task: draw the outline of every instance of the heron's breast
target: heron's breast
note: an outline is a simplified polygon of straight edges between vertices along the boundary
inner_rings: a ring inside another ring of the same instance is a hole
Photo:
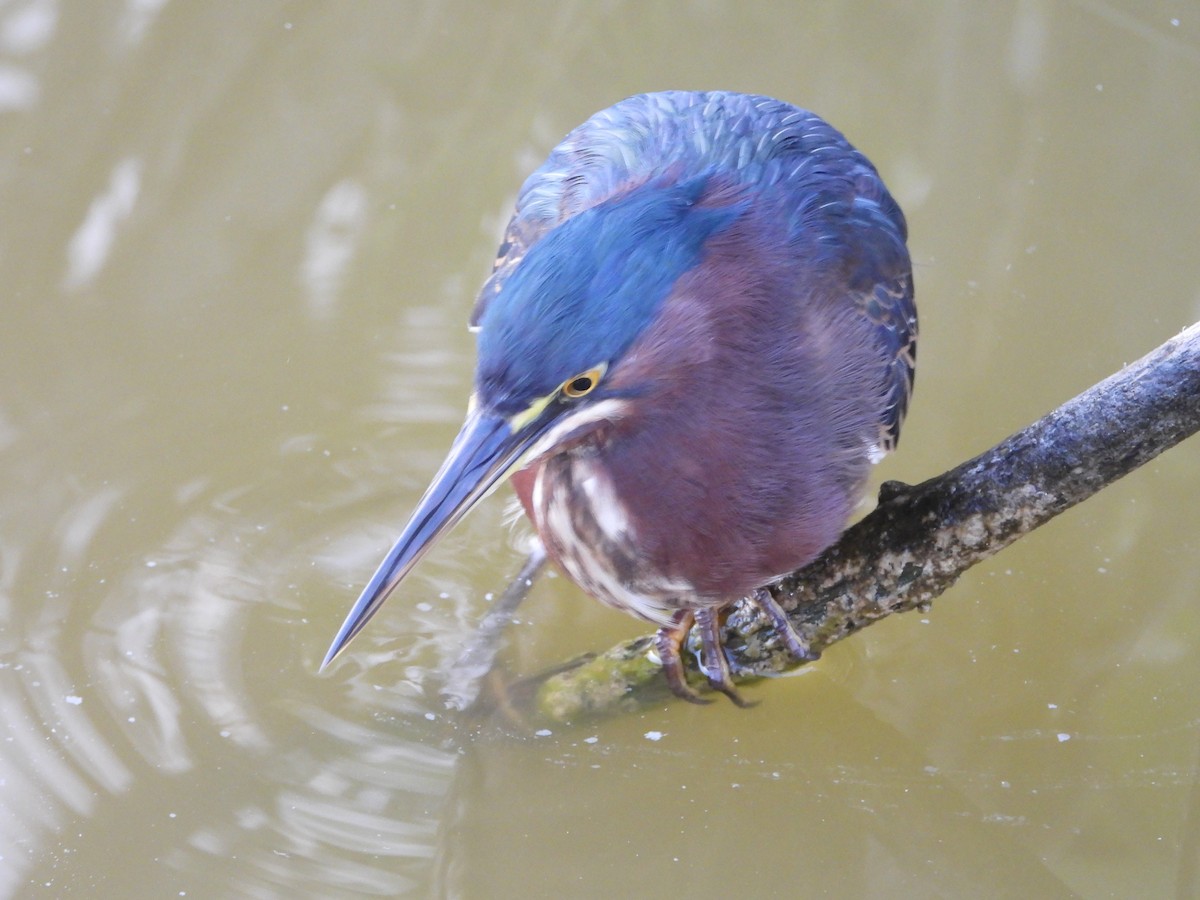
[[[551,557],[583,590],[607,605],[658,624],[666,624],[677,608],[695,605],[693,585],[658,570],[643,554],[635,525],[604,467],[586,453],[569,453],[547,458],[534,471],[526,507]]]

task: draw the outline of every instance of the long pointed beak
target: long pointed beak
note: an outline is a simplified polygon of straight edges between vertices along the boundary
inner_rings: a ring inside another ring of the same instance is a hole
[[[459,521],[499,482],[514,468],[515,464],[541,433],[540,427],[526,427],[514,433],[506,420],[493,414],[476,410],[468,416],[440,470],[420,501],[408,524],[352,608],[327,652],[321,668],[325,668],[366,624],[400,582],[436,541]]]

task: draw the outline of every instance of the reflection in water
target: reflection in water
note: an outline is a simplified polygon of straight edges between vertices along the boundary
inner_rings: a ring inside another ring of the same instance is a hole
[[[73,291],[84,287],[95,278],[109,258],[120,227],[132,214],[141,188],[141,163],[135,159],[123,159],[113,169],[108,186],[92,203],[83,222],[67,245],[67,271],[63,281],[63,290]]]
[[[58,13],[56,0],[40,0],[11,7],[0,19],[0,52],[9,57],[20,58],[41,50],[52,37],[57,24]],[[0,61],[0,113],[32,110],[40,100],[41,88],[35,74],[12,61]]]
[[[125,5],[117,25],[117,32],[127,45],[134,45],[141,41],[157,17],[167,5],[168,0],[125,0]]]
[[[971,574],[926,617],[893,620],[835,648],[804,677],[753,690],[766,701],[753,711],[669,707],[573,730],[478,741],[441,707],[435,684],[519,560],[488,515],[464,524],[332,673],[315,677],[321,651],[453,438],[469,389],[471,346],[464,322],[519,180],[584,116],[636,91],[676,86],[763,90],[813,107],[843,125],[893,181],[909,219],[925,309],[922,381],[907,440],[886,477],[919,480],[974,454],[1196,318],[1200,19],[1151,5],[778,3],[476,5],[466,20],[457,4],[85,3],[9,0],[0,9],[0,561],[0,895],[277,897],[412,894],[617,896],[662,887],[689,895],[972,896],[994,886],[1020,896],[1196,896],[1200,839],[1196,536],[1197,448],[1184,445]],[[549,578],[506,638],[526,673],[629,635],[628,625]]]
[[[351,179],[344,179],[330,188],[318,207],[306,237],[305,257],[301,266],[301,278],[308,295],[310,313],[317,319],[327,319],[333,312],[332,308],[342,288],[347,268],[354,258],[366,223],[368,197],[363,185]]]
[[[47,878],[70,880],[74,865],[122,851],[122,819],[147,816],[147,790],[171,837],[163,842],[163,861],[187,885],[212,878],[206,859],[221,859],[228,892],[245,896],[291,884],[394,895],[426,883],[437,840],[439,810],[454,773],[455,753],[442,747],[437,719],[415,695],[355,687],[356,702],[373,708],[377,726],[335,715],[312,698],[322,690],[331,697],[343,689],[330,679],[318,683],[299,652],[286,672],[257,666],[255,640],[279,640],[281,622],[294,621],[296,587],[281,580],[303,569],[315,546],[272,547],[271,528],[249,524],[262,497],[243,489],[214,499],[193,491],[180,523],[158,548],[84,587],[79,578],[55,592],[33,616],[7,629],[0,708],[8,733],[1,763],[6,815],[0,821],[0,893],[9,893],[27,878],[39,879],[38,850],[71,820],[91,823],[71,830],[72,853]],[[54,556],[65,573],[95,569],[96,551],[136,501],[136,491],[103,488],[57,517],[57,547],[5,544],[5,579],[19,590],[38,576],[23,560]],[[195,789],[219,771],[254,770],[253,791],[240,776],[228,782],[243,795],[209,805]],[[120,887],[120,878],[109,873],[107,883]]]

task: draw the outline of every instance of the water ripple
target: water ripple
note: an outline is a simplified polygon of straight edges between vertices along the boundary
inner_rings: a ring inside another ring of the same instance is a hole
[[[442,720],[425,697],[426,671],[452,655],[458,640],[454,618],[399,607],[399,615],[414,615],[409,646],[374,648],[365,640],[361,660],[386,655],[383,672],[398,671],[397,685],[382,689],[350,666],[332,678],[314,678],[319,643],[306,617],[314,595],[346,600],[344,548],[367,560],[376,552],[359,528],[361,505],[372,500],[357,486],[295,518],[313,529],[304,535],[268,486],[217,491],[201,479],[176,492],[175,519],[143,553],[112,555],[148,499],[144,485],[102,485],[91,491],[47,489],[34,505],[42,511],[23,536],[0,535],[0,596],[6,652],[0,666],[0,712],[8,727],[0,770],[4,791],[0,818],[1,894],[34,875],[45,845],[69,832],[89,846],[117,848],[122,818],[163,818],[174,830],[160,856],[182,878],[213,884],[216,858],[233,895],[276,895],[282,886],[395,894],[423,890],[437,851],[439,811],[454,776],[456,760]],[[346,703],[356,705],[354,719],[328,712]],[[340,521],[347,533],[328,539],[324,530]],[[45,559],[55,560],[49,579],[35,567]],[[372,711],[375,724],[364,727],[360,705]],[[40,581],[42,600],[34,606],[27,599]],[[71,857],[54,866],[61,884]]]

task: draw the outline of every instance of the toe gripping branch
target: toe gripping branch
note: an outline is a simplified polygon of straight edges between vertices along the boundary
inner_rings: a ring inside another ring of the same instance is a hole
[[[697,627],[700,644],[698,667],[712,689],[724,694],[740,708],[755,705],[745,700],[737,690],[721,636],[721,623],[731,604],[723,607],[713,607],[694,610],[682,609],[675,613],[670,624],[659,629],[655,637],[655,644],[667,682],[673,693],[690,702],[701,704],[711,702],[700,696],[688,682],[682,654],[682,647],[693,624]],[[750,598],[766,615],[789,653],[798,662],[813,661],[820,657],[799,634],[782,608],[767,589],[758,589]]]

